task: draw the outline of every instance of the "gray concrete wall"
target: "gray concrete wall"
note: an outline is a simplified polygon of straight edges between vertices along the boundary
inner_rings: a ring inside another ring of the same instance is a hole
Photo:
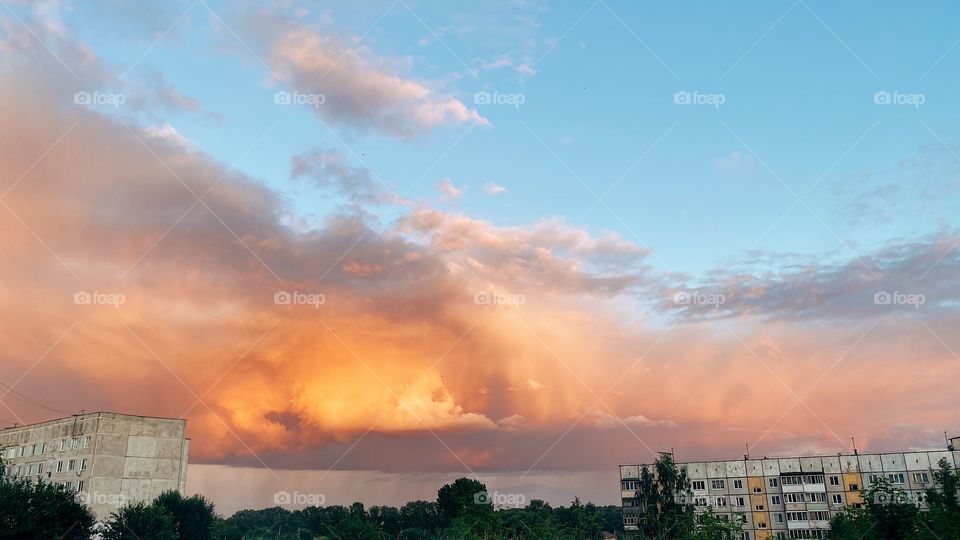
[[[8,468],[24,467],[39,462],[45,462],[43,474],[30,479],[57,483],[69,482],[74,489],[79,488],[78,497],[94,511],[98,519],[102,519],[126,503],[151,500],[164,491],[173,490],[185,491],[189,443],[185,438],[185,420],[135,416],[103,412],[83,415],[0,431],[0,448],[17,448],[42,442],[45,446],[43,454],[19,456],[20,451],[4,453]],[[61,449],[61,440],[79,437],[86,441],[86,447]],[[87,460],[85,470],[67,470],[69,460]],[[61,471],[57,470],[59,462],[65,462]]]

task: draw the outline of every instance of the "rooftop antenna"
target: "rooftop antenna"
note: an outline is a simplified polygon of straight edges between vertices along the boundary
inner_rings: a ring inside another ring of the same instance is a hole
[[[745,443],[745,459],[749,459],[749,444],[747,443]]]
[[[853,443],[853,447],[854,455],[858,455],[858,451],[856,447],[855,438],[853,437],[851,437],[852,443]]]

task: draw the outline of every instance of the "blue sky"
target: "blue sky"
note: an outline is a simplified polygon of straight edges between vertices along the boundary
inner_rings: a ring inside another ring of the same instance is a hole
[[[444,177],[465,190],[463,198],[443,203],[501,225],[525,223],[553,215],[596,231],[610,230],[654,249],[661,269],[697,275],[748,248],[816,253],[841,249],[841,241],[868,248],[892,237],[930,232],[952,220],[957,197],[926,199],[912,194],[893,215],[849,215],[859,196],[875,185],[910,181],[900,162],[936,154],[942,162],[956,159],[942,147],[954,141],[958,114],[956,34],[949,2],[922,10],[886,3],[774,2],[658,6],[623,2],[501,3],[496,6],[444,8],[428,2],[371,2],[358,9],[336,1],[298,13],[298,6],[285,10],[308,26],[341,36],[386,63],[388,71],[441,87],[490,120],[492,127],[451,126],[406,141],[364,130],[335,134],[303,108],[275,107],[272,93],[283,89],[244,38],[241,18],[229,3],[210,2],[212,12],[197,4],[157,43],[155,33],[113,32],[101,8],[67,13],[99,56],[118,66],[131,65],[129,77],[153,68],[220,119],[187,115],[167,119],[180,133],[224,163],[232,164],[263,135],[236,167],[291,195],[298,214],[322,216],[334,201],[289,179],[290,156],[317,145],[341,150],[354,164],[367,166],[399,192],[423,198],[435,197],[434,185]],[[723,95],[722,106],[672,105],[673,93],[681,91]],[[879,91],[924,95],[922,106],[874,105],[873,94]],[[523,95],[523,105],[474,105],[473,95],[481,91]],[[506,193],[490,198],[482,189],[490,181],[508,188]],[[163,25],[189,2],[164,11]],[[616,181],[601,203],[586,209]],[[533,74],[519,73],[520,64],[532,66]],[[504,67],[483,69],[501,59]],[[804,203],[791,207],[805,191]]]

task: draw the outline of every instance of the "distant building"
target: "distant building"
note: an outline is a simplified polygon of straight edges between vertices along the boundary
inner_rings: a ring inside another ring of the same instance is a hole
[[[749,540],[825,538],[830,518],[849,506],[858,507],[863,504],[863,492],[880,478],[886,479],[896,488],[904,491],[909,499],[922,507],[925,490],[933,485],[933,473],[941,459],[946,459],[952,468],[960,467],[960,439],[953,439],[953,449],[938,451],[793,457],[678,463],[678,467],[686,467],[688,476],[692,483],[692,492],[689,496],[698,512],[711,507],[718,516],[743,520],[742,539]],[[642,469],[649,465],[620,465],[622,507],[625,532],[636,529],[641,512],[636,494]]]
[[[185,437],[186,420],[146,417],[104,412],[96,412],[0,430],[0,446],[7,476],[47,482],[65,486],[92,509],[98,519],[104,519],[113,511],[129,502],[149,501],[166,490],[185,490],[189,442]]]

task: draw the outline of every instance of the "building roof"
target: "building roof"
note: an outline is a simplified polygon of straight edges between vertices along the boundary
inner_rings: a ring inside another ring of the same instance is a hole
[[[0,433],[10,431],[37,427],[67,421],[79,419],[84,419],[96,417],[117,418],[136,418],[157,420],[178,421],[186,422],[186,419],[178,418],[136,415],[106,411],[97,411],[86,413],[73,415],[65,417],[57,418],[34,423],[7,427],[0,429]]]

